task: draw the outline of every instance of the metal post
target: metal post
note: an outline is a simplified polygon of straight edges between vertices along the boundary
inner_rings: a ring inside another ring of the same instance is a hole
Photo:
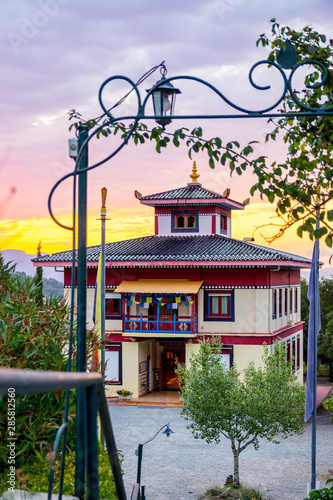
[[[98,460],[98,450],[97,427],[97,402],[96,385],[86,387],[87,403],[87,466],[86,470],[87,474],[87,500],[99,500],[99,483]]]
[[[314,287],[315,293],[314,322],[314,341],[313,358],[314,373],[313,396],[312,432],[312,453],[311,476],[311,489],[316,489],[316,411],[317,407],[316,403],[317,399],[317,353],[318,329],[318,324],[319,320],[318,316],[319,310],[319,282],[318,284],[319,276],[319,240],[315,239],[314,255],[315,263],[315,278]],[[319,229],[319,210],[317,210],[316,215],[317,216],[316,223],[316,229]]]
[[[77,272],[77,364],[76,371],[81,372],[86,372],[86,272],[87,220],[87,172],[85,171],[79,174],[78,187],[78,249]],[[85,473],[86,425],[86,389],[77,389],[76,416],[76,457],[75,480],[75,496],[81,499],[84,497],[85,483]],[[88,165],[88,147],[86,146],[81,157],[78,167],[78,171],[86,169]],[[88,127],[82,125],[79,130],[79,141],[78,146],[80,151],[84,142],[88,136]]]
[[[119,500],[126,500],[126,496],[123,481],[121,469],[117,452],[116,444],[113,432],[109,410],[106,402],[104,386],[101,383],[97,385],[97,398],[99,414],[104,437],[113,475],[117,493]]]
[[[140,488],[141,478],[141,470],[142,458],[143,448],[143,444],[139,444],[138,447],[138,460],[137,477],[137,482],[139,485]],[[140,498],[141,496],[141,491],[140,493]]]
[[[106,216],[107,214],[105,205],[107,192],[107,188],[101,188],[102,196],[101,219],[101,339],[103,343],[101,351],[101,368],[103,369],[105,365],[105,344],[104,346],[105,338],[105,232]]]

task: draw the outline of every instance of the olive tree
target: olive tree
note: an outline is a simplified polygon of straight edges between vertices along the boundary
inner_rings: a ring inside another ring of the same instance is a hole
[[[189,367],[178,366],[177,371],[180,383],[181,398],[184,404],[181,414],[189,423],[186,427],[191,430],[196,439],[203,439],[208,443],[219,443],[223,437],[229,439],[234,461],[234,486],[238,487],[240,483],[239,472],[239,454],[252,444],[255,449],[259,449],[259,440],[263,438],[274,443],[293,434],[301,434],[304,430],[304,425],[301,417],[304,412],[305,391],[303,386],[297,381],[292,369],[292,362],[287,362],[285,349],[281,342],[276,342],[273,354],[269,354],[269,348],[264,344],[263,367],[256,368],[251,361],[242,376],[235,366],[229,369],[221,361],[221,346],[214,338],[212,342],[201,342],[198,354],[192,354]]]

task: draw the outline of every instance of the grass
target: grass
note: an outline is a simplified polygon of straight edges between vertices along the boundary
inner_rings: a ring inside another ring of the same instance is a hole
[[[46,460],[36,458],[36,461],[30,465],[16,470],[16,488],[32,492],[47,492],[49,479],[50,463]],[[99,452],[99,479],[100,487],[99,492],[100,498],[117,499],[116,491],[107,452],[100,447]],[[70,495],[74,495],[75,460],[75,456],[73,452],[69,452],[66,457],[66,461],[63,494]],[[53,493],[59,493],[60,462],[59,458],[55,465],[55,472]],[[8,489],[7,478],[7,471],[0,472],[0,495]]]
[[[237,489],[232,486],[218,487],[218,486],[207,490],[204,495],[199,498],[199,500],[207,500],[212,499],[221,498],[221,492],[227,492],[232,494],[238,493],[238,499],[247,500],[264,500],[264,498],[260,492],[254,489],[250,489],[241,485]],[[225,497],[226,499],[230,498],[237,498],[237,497],[228,495],[230,496]]]

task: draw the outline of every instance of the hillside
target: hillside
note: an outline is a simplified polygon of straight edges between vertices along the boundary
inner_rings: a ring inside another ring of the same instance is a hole
[[[63,284],[56,280],[52,278],[43,278],[43,295],[48,298],[52,296],[58,296],[63,297]],[[26,273],[24,272],[15,272],[14,274],[22,277],[22,279],[26,279],[28,277]]]

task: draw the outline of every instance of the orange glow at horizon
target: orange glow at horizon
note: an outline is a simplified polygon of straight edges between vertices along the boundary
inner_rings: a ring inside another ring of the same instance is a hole
[[[232,237],[241,240],[245,238],[254,236],[256,244],[265,246],[311,258],[313,244],[306,235],[302,240],[296,234],[296,227],[291,228],[279,239],[268,245],[263,236],[271,236],[276,230],[275,226],[261,228],[255,231],[256,227],[277,223],[274,206],[268,203],[261,202],[251,204],[241,211],[233,211],[232,216]],[[12,220],[0,220],[0,250],[11,249],[22,250],[29,254],[35,254],[38,243],[41,239],[43,253],[53,253],[72,249],[72,233],[58,226],[48,217],[14,221]],[[106,228],[106,243],[111,242],[147,236],[154,234],[154,218],[153,209],[148,207],[134,205],[125,208],[110,210],[107,215]],[[99,245],[101,240],[101,223],[98,217],[99,209],[90,210],[88,225],[87,246]],[[71,226],[71,215],[64,215],[60,218],[62,223]]]

